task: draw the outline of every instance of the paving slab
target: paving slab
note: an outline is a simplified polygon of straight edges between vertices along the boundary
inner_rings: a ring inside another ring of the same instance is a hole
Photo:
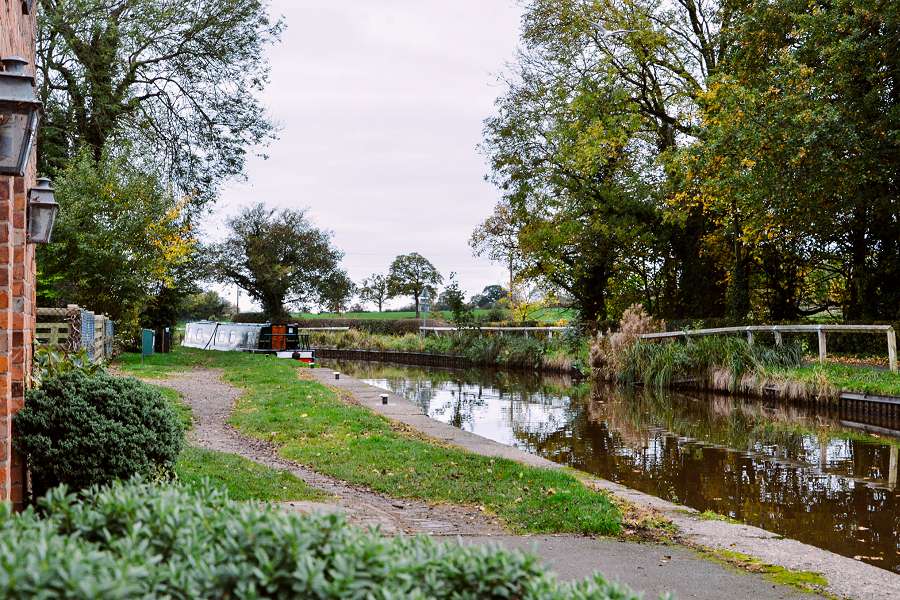
[[[638,506],[656,510],[671,520],[679,528],[681,540],[690,545],[747,554],[765,563],[791,570],[811,571],[822,574],[829,582],[828,592],[838,597],[865,600],[897,600],[900,596],[900,576],[889,571],[748,525],[700,519],[696,510],[686,506],[678,505],[622,485],[592,476],[587,482],[596,488],[605,490]],[[401,396],[370,385],[342,373],[337,381],[330,369],[314,369],[303,374],[348,395],[356,402],[384,416],[403,423],[429,436],[482,455],[506,458],[536,467],[564,468],[558,464],[538,456],[431,419],[414,403]],[[759,596],[737,596],[727,592],[729,598],[755,598]],[[388,394],[388,405],[382,404],[381,394]]]

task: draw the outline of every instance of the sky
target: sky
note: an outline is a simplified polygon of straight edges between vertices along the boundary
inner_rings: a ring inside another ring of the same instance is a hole
[[[478,151],[484,120],[492,114],[494,99],[504,91],[497,78],[516,54],[521,12],[515,0],[345,0],[338,2],[318,0],[271,0],[271,13],[284,16],[287,27],[280,44],[270,49],[271,82],[262,99],[280,130],[278,140],[265,150],[269,159],[253,158],[247,163],[247,180],[228,184],[205,228],[210,239],[221,237],[223,220],[258,200],[272,207],[306,208],[315,225],[333,232],[334,242],[345,254],[343,266],[355,282],[373,273],[386,273],[392,259],[399,254],[418,252],[430,259],[445,276],[455,270],[462,287],[470,294],[507,279],[502,265],[473,257],[467,242],[473,229],[490,214],[500,192],[483,178],[487,172],[486,159]]]

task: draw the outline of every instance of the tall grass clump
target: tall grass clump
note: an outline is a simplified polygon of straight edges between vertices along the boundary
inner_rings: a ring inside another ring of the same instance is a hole
[[[665,329],[664,322],[653,319],[640,304],[635,304],[625,310],[619,324],[618,331],[598,332],[591,346],[590,353],[590,363],[593,374],[603,379],[610,380],[617,380],[625,369],[629,368],[625,358],[637,343],[641,334],[657,332]]]
[[[661,390],[680,383],[688,383],[702,387],[731,392],[748,390],[757,387],[756,383],[769,368],[787,368],[801,365],[804,350],[798,343],[781,346],[768,346],[750,343],[743,338],[722,336],[697,337],[684,340],[655,342],[640,340],[627,348],[621,358],[622,368],[616,377],[623,383],[640,383]]]

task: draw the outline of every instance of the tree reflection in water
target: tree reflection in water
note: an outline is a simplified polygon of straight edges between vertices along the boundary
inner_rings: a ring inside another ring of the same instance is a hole
[[[371,363],[340,363],[339,370],[402,395],[417,403],[431,417],[475,433],[534,452],[555,461],[694,508],[713,511],[848,556],[862,556],[870,564],[900,572],[900,491],[897,486],[899,439],[875,437],[845,426],[846,420],[865,421],[865,417],[843,415],[817,409],[701,394],[661,394],[577,383],[566,377],[477,370],[445,370]]]

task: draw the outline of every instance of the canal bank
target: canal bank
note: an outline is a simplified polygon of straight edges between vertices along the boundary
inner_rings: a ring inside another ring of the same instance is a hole
[[[652,508],[671,520],[679,528],[681,542],[697,548],[708,548],[720,554],[752,556],[767,564],[775,565],[794,571],[810,571],[820,573],[829,581],[829,592],[841,597],[862,598],[892,598],[900,594],[900,576],[879,568],[808,545],[756,527],[704,518],[695,510],[607,480],[591,477],[589,483],[641,507]],[[406,424],[432,437],[486,455],[510,458],[532,465],[560,469],[559,463],[432,419],[417,405],[399,394],[388,392],[388,405],[382,405],[383,390],[345,375],[334,381],[330,368],[311,371],[315,378],[350,394],[358,402],[388,417]]]

